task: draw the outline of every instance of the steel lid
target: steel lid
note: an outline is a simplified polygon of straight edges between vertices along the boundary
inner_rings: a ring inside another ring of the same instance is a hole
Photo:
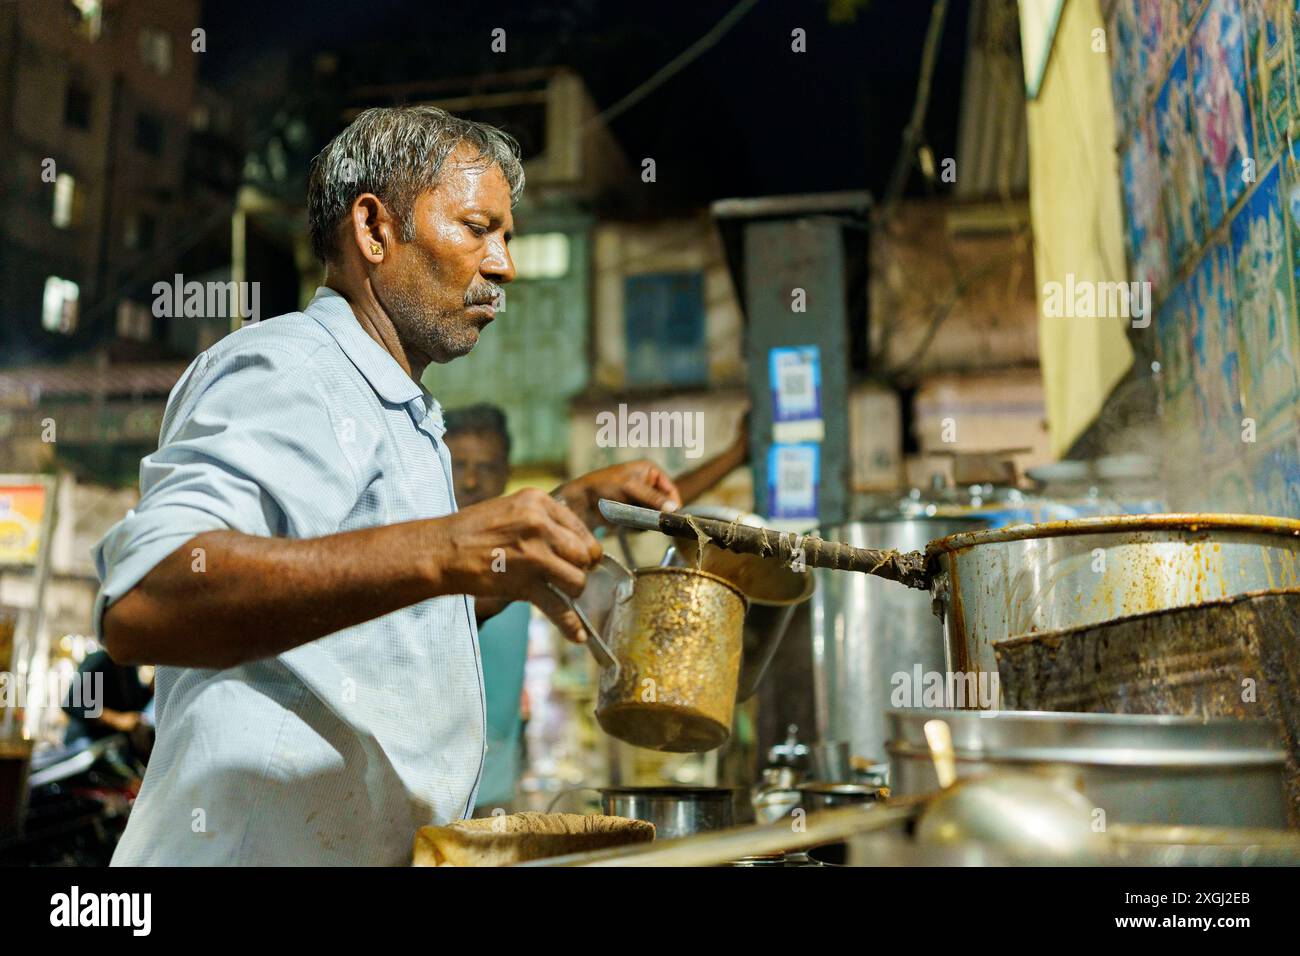
[[[1235,532],[1300,538],[1300,520],[1258,515],[1218,513],[1155,514],[1099,516],[1060,521],[1014,525],[1000,528],[956,533],[930,543],[926,550],[928,556],[961,550],[979,545],[1052,537],[1112,533],[1175,532],[1187,534],[1199,534],[1213,532]]]
[[[1030,711],[984,711],[911,708],[886,710],[890,753],[930,755],[923,728],[927,721],[938,718],[948,724],[958,759],[994,759],[1000,761],[1046,762],[1114,766],[1174,766],[1273,765],[1285,762],[1279,727],[1271,721],[1156,715]]]

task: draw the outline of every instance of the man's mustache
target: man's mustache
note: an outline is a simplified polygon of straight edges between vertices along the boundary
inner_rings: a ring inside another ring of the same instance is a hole
[[[491,283],[486,284],[472,288],[465,294],[465,306],[492,305],[496,306],[504,295],[504,289],[499,285]]]

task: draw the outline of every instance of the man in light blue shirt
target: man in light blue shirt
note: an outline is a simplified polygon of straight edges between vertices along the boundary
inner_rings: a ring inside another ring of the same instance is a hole
[[[416,828],[469,816],[481,781],[485,714],[476,624],[517,599],[539,606],[570,639],[581,640],[580,624],[551,589],[577,595],[601,549],[589,531],[599,522],[596,501],[605,496],[670,510],[681,502],[670,479],[648,462],[605,469],[564,484],[551,497],[534,489],[457,510],[440,406],[419,383],[426,367],[467,354],[493,316],[502,285],[515,277],[508,249],[512,207],[524,186],[517,145],[501,131],[427,107],[366,110],[313,161],[308,200],[313,246],[326,267],[325,283],[305,310],[243,328],[195,359],[170,395],[157,450],[141,462],[141,501],[94,549],[102,587],[95,608],[96,630],[115,661],[156,664],[157,744],[114,864],[402,864],[408,862]]]

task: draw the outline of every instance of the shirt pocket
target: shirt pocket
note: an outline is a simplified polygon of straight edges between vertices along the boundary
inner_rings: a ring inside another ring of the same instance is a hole
[[[395,521],[441,518],[452,514],[451,475],[445,470],[433,438],[414,423],[408,414],[402,411],[403,420],[389,422],[392,446],[396,451],[394,466],[394,480],[385,483],[381,491],[383,505]]]

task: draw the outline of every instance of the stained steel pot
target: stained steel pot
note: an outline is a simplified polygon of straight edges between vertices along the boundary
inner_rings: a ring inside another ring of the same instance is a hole
[[[742,664],[736,700],[743,702],[755,694],[759,683],[775,655],[798,606],[809,600],[816,585],[815,577],[806,570],[798,572],[786,564],[753,555],[735,553],[716,546],[706,546],[700,557],[698,539],[674,538],[661,563],[665,566],[693,567],[718,575],[736,586],[749,599],[749,608],[744,622]],[[693,515],[761,527],[764,522],[759,516],[723,506],[697,506],[685,512]]]
[[[1184,514],[1098,517],[955,534],[931,543],[927,550],[935,610],[944,623],[949,670],[964,672],[997,672],[993,642],[1029,633],[1098,623],[1115,618],[1233,596],[1247,591],[1300,586],[1300,521],[1249,515]]]
[[[923,727],[929,719],[943,719],[951,730],[958,778],[1005,769],[1067,769],[1076,775],[1083,793],[1104,811],[1107,823],[1285,828],[1288,817],[1284,788],[1285,758],[1277,725],[1267,721],[1135,715],[956,710],[902,709],[888,711],[891,794],[895,796],[923,795],[940,789]]]
[[[657,840],[673,839],[708,831],[729,828],[733,823],[734,791],[723,788],[660,787],[601,787],[602,813],[650,822],[655,826]]]
[[[638,569],[631,597],[616,604],[611,612],[605,641],[619,666],[601,668],[597,719],[601,727],[612,736],[641,747],[670,752],[703,752],[720,746],[729,737],[740,669],[746,598],[734,585],[710,573],[689,569],[667,567]]]
[[[1287,773],[1292,825],[1300,828],[1300,638],[1300,590],[1251,592],[1234,598],[1122,618],[1100,624],[1032,634],[995,643],[1004,706],[1015,709],[1104,713],[1165,714],[1205,717],[1263,718],[1279,724],[1287,755]]]

